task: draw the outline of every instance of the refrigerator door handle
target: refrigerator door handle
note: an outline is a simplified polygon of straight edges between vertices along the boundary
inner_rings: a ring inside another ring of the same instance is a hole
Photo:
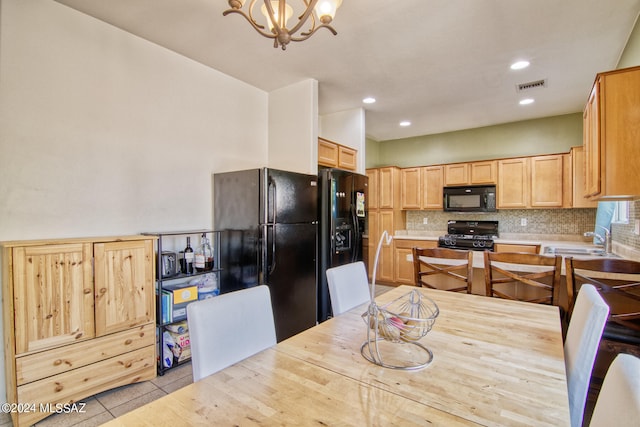
[[[276,217],[277,209],[276,203],[277,199],[277,188],[275,180],[269,175],[268,184],[268,192],[267,190],[268,198],[270,194],[272,198],[270,205],[272,212],[272,217],[271,215],[272,220],[269,224],[274,225],[278,222]],[[269,188],[273,188],[273,191],[269,191]],[[267,217],[267,223],[269,223]]]
[[[272,274],[276,267],[276,237],[275,224],[262,224],[262,238],[264,251],[263,252],[264,256],[263,263],[264,268],[268,273],[269,275]],[[271,233],[271,245],[269,245],[269,233]]]
[[[351,217],[352,225],[354,231],[355,239],[354,248],[352,252],[352,262],[356,262],[358,260],[358,256],[360,249],[360,241],[361,243],[360,235],[355,208],[352,203],[350,209],[351,213]]]

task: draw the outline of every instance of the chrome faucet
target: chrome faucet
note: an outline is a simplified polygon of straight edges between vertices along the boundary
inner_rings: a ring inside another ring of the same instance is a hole
[[[595,232],[585,232],[584,235],[586,237],[595,237],[598,242],[603,245],[606,254],[610,254],[612,249],[612,241],[611,234],[610,230],[603,226],[596,224],[596,227],[602,228],[605,232],[605,237]]]

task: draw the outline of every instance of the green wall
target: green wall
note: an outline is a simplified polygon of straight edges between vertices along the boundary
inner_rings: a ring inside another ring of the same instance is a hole
[[[625,68],[640,65],[640,19],[638,19],[626,45],[617,67],[618,68]]]
[[[406,167],[511,157],[568,152],[571,146],[582,145],[582,113],[570,114],[485,127],[381,142],[367,141],[366,167],[376,167],[392,165]]]

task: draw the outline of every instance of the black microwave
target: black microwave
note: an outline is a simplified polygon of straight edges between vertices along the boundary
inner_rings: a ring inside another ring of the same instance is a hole
[[[496,186],[461,186],[459,187],[444,187],[443,192],[443,203],[444,211],[449,212],[496,212]]]

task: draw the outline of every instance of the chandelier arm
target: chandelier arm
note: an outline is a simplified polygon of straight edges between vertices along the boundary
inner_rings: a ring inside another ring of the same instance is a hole
[[[270,32],[263,31],[265,27],[258,24],[250,18],[242,11],[233,9],[230,9],[223,12],[223,16],[233,13],[239,14],[247,20],[258,33],[265,37],[270,38],[275,38],[278,36]]]
[[[312,34],[313,32],[316,28],[316,18],[315,14],[312,13],[310,17],[311,21],[311,25],[309,29],[305,34],[305,32],[301,32],[302,35],[307,34],[307,33]],[[303,0],[304,3],[306,8],[309,9],[310,5],[309,7],[310,0]],[[297,18],[300,20],[302,18],[302,14],[301,16]]]
[[[269,18],[273,24],[273,28],[272,32],[276,35],[273,37],[277,37],[277,35],[287,31],[286,26],[284,29],[280,26],[280,22],[285,22],[284,18],[285,14],[285,9],[282,4],[287,2],[283,0],[279,0],[278,13],[278,17],[276,20],[275,12],[271,4],[271,0],[264,0],[265,7],[267,11]]]
[[[334,34],[332,35],[337,35],[337,31],[331,26],[327,24],[323,24],[319,26],[318,26],[314,29],[309,30],[311,31],[299,33],[303,37],[291,37],[291,41],[296,41],[294,42],[302,41],[307,39],[321,28],[325,28],[332,32]]]
[[[298,23],[290,30],[289,31],[290,34],[293,34],[298,31],[307,20],[309,16],[313,11],[313,9],[318,1],[319,0],[310,0],[310,1],[307,6],[307,8],[303,14],[299,19]],[[315,26],[315,19],[314,22],[314,27],[312,27],[310,31],[314,31],[314,28],[317,29]]]
[[[254,18],[253,13],[254,6],[257,0],[251,0],[250,5],[249,3],[248,13],[250,20],[255,24],[254,29],[256,25],[258,27],[266,32],[265,27],[262,25],[258,24],[258,21]]]

